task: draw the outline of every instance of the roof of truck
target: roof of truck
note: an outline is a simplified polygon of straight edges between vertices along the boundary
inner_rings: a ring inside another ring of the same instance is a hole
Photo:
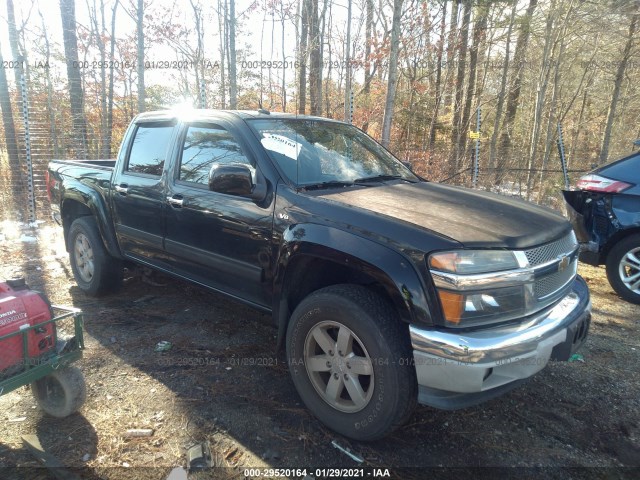
[[[337,122],[339,121],[322,117],[279,112],[270,112],[264,109],[256,110],[233,110],[211,109],[184,109],[174,110],[166,109],[146,112],[139,114],[134,118],[134,122],[163,121],[186,119],[193,121],[206,120],[212,117],[219,117],[222,113],[226,118],[250,119],[259,118],[320,120]]]

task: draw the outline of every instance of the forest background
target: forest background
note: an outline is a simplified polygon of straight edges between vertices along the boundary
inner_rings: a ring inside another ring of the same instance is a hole
[[[141,111],[176,107],[256,109],[312,114],[349,121],[370,134],[429,180],[471,185],[474,155],[478,154],[477,186],[557,207],[564,182],[557,144],[560,130],[571,182],[590,169],[633,151],[633,141],[640,136],[640,51],[638,37],[640,2],[613,0],[531,0],[509,1],[465,0],[210,0],[5,0],[0,8],[0,21],[8,26],[0,34],[0,103],[2,115],[0,142],[0,190],[4,216],[23,217],[23,211],[7,211],[5,199],[35,196],[39,213],[47,209],[44,188],[46,165],[53,158],[113,158],[130,119]]]

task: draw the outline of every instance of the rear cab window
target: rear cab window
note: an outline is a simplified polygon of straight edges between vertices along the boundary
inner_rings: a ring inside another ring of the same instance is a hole
[[[124,170],[125,173],[147,175],[157,177],[161,177],[168,154],[173,131],[176,124],[175,121],[164,122],[147,122],[138,124],[133,135],[128,157]]]

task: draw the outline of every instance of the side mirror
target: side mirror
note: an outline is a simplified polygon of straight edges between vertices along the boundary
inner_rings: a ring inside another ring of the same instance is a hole
[[[221,193],[238,196],[246,196],[258,200],[263,199],[266,192],[264,188],[261,188],[253,183],[251,171],[247,165],[241,164],[225,164],[221,165],[214,165],[209,172],[209,190]]]

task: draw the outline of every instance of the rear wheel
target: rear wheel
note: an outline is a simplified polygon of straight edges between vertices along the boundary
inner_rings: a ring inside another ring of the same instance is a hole
[[[287,333],[287,352],[291,374],[295,385],[304,403],[328,427],[348,437],[358,440],[374,440],[382,437],[407,420],[416,405],[417,387],[415,372],[411,364],[412,353],[407,332],[388,303],[364,287],[352,285],[336,285],[319,290],[302,301],[292,314]]]
[[[66,417],[79,410],[86,400],[86,387],[83,375],[80,369],[74,366],[70,366],[59,370],[57,370],[45,377],[32,383],[31,388],[34,396],[41,409],[53,417],[62,418]]]
[[[609,253],[607,257],[606,267],[608,279],[612,287],[622,298],[631,303],[640,304],[640,235],[636,234],[625,238],[614,246]]]
[[[69,245],[70,261],[76,282],[80,288],[89,295],[96,296],[117,290],[121,286],[123,277],[123,266],[121,260],[111,257],[104,246],[95,221],[92,217],[86,216],[77,219],[73,222],[69,231]]]

